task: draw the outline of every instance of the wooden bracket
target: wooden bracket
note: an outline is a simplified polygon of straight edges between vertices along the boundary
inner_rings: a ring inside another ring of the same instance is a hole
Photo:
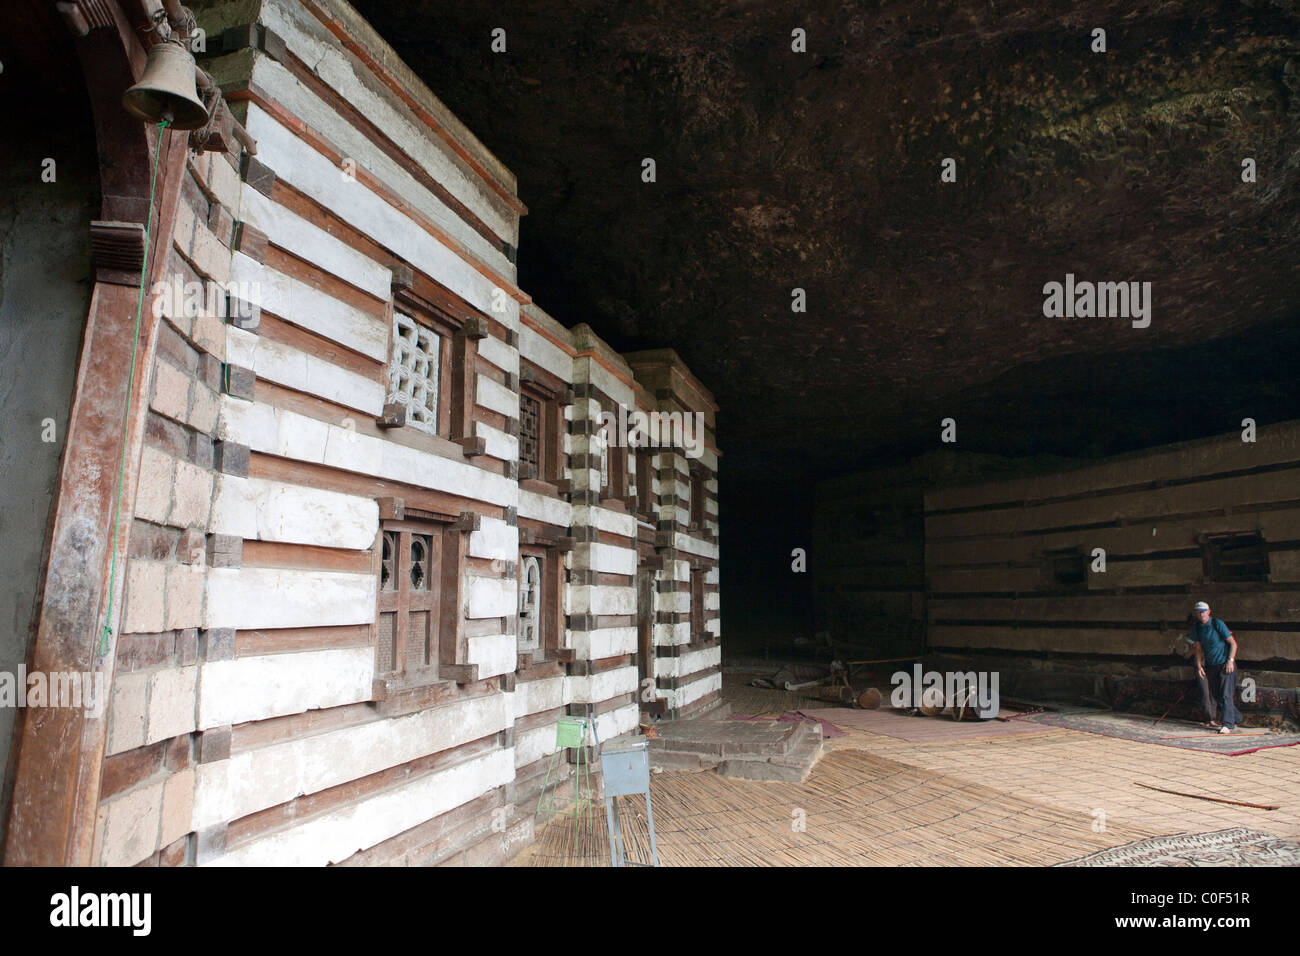
[[[471,315],[466,317],[460,330],[467,338],[477,340],[482,339],[487,337],[488,333],[487,325],[484,319],[475,315]]]
[[[555,542],[555,550],[561,553],[567,553],[573,551],[577,543],[577,538],[566,536],[557,538]]]
[[[404,262],[396,261],[390,264],[391,276],[391,288],[395,291],[412,291],[414,287],[414,272],[412,267]]]
[[[480,529],[482,517],[478,512],[468,511],[463,511],[459,515],[455,523],[456,530],[463,532],[472,532]]]
[[[379,509],[379,518],[387,520],[402,520],[405,516],[405,510],[404,499],[393,497],[379,497],[377,501]]]
[[[143,264],[145,252],[144,226],[140,223],[96,220],[91,223],[91,250],[97,281],[126,285],[138,284]]]
[[[382,412],[376,419],[377,426],[384,429],[403,427],[406,423],[406,407],[398,403],[386,403]]]
[[[455,440],[457,444],[461,447],[464,455],[471,458],[486,455],[486,439],[481,436],[471,436],[469,437],[463,437]]]
[[[470,684],[478,681],[479,664],[442,664],[439,669],[439,676],[454,681],[458,684]]]

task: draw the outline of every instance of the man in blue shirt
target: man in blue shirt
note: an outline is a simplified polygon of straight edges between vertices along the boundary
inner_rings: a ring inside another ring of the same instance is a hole
[[[1209,716],[1209,726],[1224,734],[1231,734],[1242,717],[1235,705],[1235,657],[1237,653],[1237,642],[1225,622],[1211,616],[1209,604],[1199,601],[1194,608],[1196,620],[1192,623],[1189,636],[1194,648],[1198,678],[1201,682],[1205,708]],[[1216,720],[1216,705],[1222,716],[1222,723]]]

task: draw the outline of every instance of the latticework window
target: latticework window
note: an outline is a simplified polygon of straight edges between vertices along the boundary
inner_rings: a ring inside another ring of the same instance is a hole
[[[521,395],[520,407],[519,453],[521,468],[521,474],[530,477],[540,476],[541,444],[541,402],[527,395]]]
[[[538,649],[540,645],[540,621],[542,586],[542,578],[540,562],[535,556],[525,556],[522,560],[520,568],[519,606],[518,621],[518,644],[520,651],[526,652]]]
[[[394,313],[393,347],[389,370],[388,402],[402,405],[406,410],[406,422],[431,433],[436,433],[438,424],[439,366],[441,359],[441,336],[402,313]]]

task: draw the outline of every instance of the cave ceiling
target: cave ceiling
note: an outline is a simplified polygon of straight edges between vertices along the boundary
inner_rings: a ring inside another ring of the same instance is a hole
[[[885,2],[494,0],[489,3],[357,0],[356,5],[431,88],[516,175],[529,213],[522,225],[519,284],[565,325],[586,321],[620,350],[672,345],[716,395],[728,479],[844,471],[934,447],[942,415],[957,418],[959,442],[982,451],[1103,453],[1224,429],[1247,408],[1262,422],[1299,414],[1292,384],[1300,309],[1300,13],[1294,3]],[[1150,326],[1136,329],[1125,317],[1049,318],[1043,315],[1045,282],[1081,280],[1151,282]],[[791,51],[793,29],[806,30],[807,53]],[[506,53],[490,50],[493,29],[506,30]],[[955,159],[956,182],[941,182],[942,159]],[[657,182],[640,181],[646,157],[655,159]],[[1096,27],[1106,30],[1106,53],[1091,51]],[[1257,182],[1241,180],[1245,158],[1255,160]],[[806,294],[806,312],[791,311],[796,287]]]

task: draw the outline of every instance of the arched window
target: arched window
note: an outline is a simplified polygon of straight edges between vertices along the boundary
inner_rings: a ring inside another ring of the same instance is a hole
[[[541,595],[542,578],[540,562],[535,556],[524,556],[521,562],[520,570],[518,628],[518,645],[521,653],[539,649]]]

